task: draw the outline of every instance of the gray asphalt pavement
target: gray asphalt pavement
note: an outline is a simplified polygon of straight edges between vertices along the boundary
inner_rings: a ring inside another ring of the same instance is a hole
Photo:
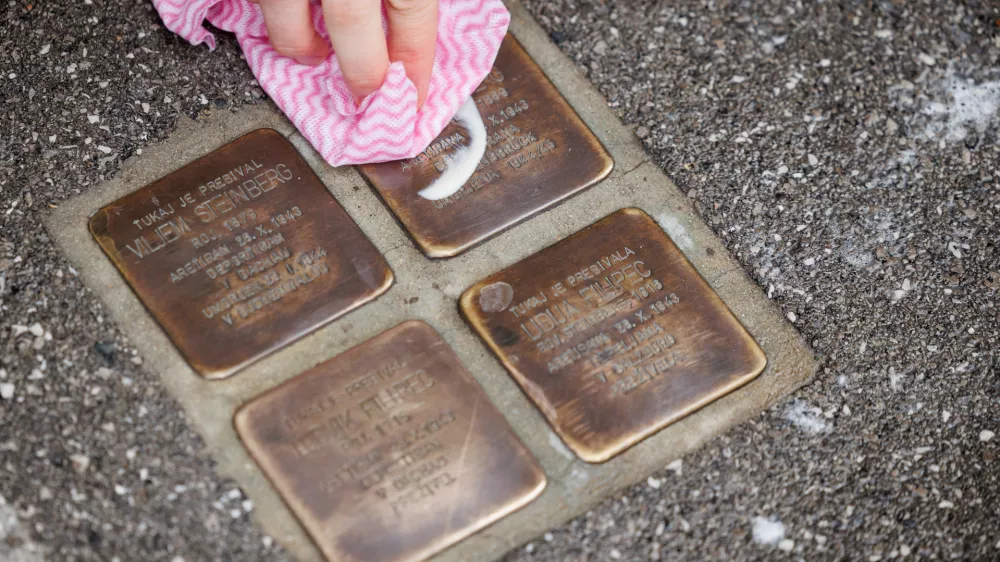
[[[507,560],[999,560],[1000,545],[1000,315],[997,308],[1000,267],[1000,5],[991,1],[874,0],[617,2],[536,0],[528,4],[552,37],[599,89],[763,289],[824,357],[818,378],[792,398],[566,525],[514,550]],[[163,29],[149,1],[95,0],[51,3],[11,0],[0,11],[0,526],[0,560],[241,561],[283,559],[281,549],[252,526],[250,505],[231,482],[220,479],[175,404],[50,241],[41,220],[48,209],[114,174],[121,161],[169,134],[179,119],[265,102],[232,39],[221,34],[217,52],[190,46]]]

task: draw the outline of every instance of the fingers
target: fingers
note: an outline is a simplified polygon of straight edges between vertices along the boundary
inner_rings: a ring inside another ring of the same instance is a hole
[[[427,94],[434,62],[438,16],[438,0],[386,0],[386,7],[388,26],[388,59],[393,62],[400,61],[404,63],[407,75],[416,86],[418,94],[418,107],[422,107]]]
[[[359,101],[380,87],[388,70],[389,60],[385,36],[382,29],[380,0],[323,0],[324,17],[334,51],[335,51],[348,88],[355,97],[355,101]]]
[[[329,53],[329,48],[313,28],[309,0],[258,0],[263,14],[271,44],[280,54],[294,58],[300,63],[314,65],[321,63]]]
[[[378,89],[384,80],[390,60],[403,62],[408,76],[417,88],[418,106],[422,106],[426,97],[434,62],[438,15],[438,0],[386,0],[389,36],[387,45],[382,29],[380,0],[324,0],[323,5],[324,17],[332,46],[336,52],[347,85],[357,102]],[[249,0],[259,3],[265,19],[271,43],[279,53],[292,57],[302,63],[314,65],[323,61],[329,53],[329,48],[312,27],[309,0]]]

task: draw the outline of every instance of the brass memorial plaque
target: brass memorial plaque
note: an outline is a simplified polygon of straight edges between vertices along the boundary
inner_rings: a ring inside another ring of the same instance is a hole
[[[485,152],[473,174],[456,193],[443,199],[429,200],[418,193],[438,180],[448,168],[461,168],[461,157],[472,143],[475,132],[454,119],[430,147],[413,159],[379,164],[359,166],[359,170],[390,208],[418,245],[428,256],[436,258],[455,256],[482,241],[602,180],[610,173],[614,163],[610,155],[513,36],[509,35],[503,41],[491,73],[472,96],[485,128]]]
[[[98,211],[90,220],[90,231],[195,371],[206,378],[222,378],[388,290],[394,278],[385,260],[328,191],[291,144],[275,130],[261,129],[246,135]]]
[[[247,448],[326,557],[333,562],[374,562],[422,560],[529,503],[542,492],[547,481],[539,464],[508,426],[507,422],[442,338],[424,322],[408,321],[296,377],[248,403],[237,412],[234,424]]]
[[[570,448],[586,462],[604,462],[658,430],[752,380],[763,371],[766,361],[763,351],[677,247],[648,215],[637,209],[623,209],[560,242],[473,286],[461,296],[462,312]]]

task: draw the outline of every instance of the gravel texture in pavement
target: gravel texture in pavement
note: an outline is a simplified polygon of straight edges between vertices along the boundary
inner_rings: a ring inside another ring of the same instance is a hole
[[[627,123],[751,274],[824,358],[819,377],[796,396],[571,522],[516,550],[507,560],[890,560],[899,558],[985,560],[1000,559],[1000,320],[997,307],[1000,271],[1000,6],[991,1],[598,1],[532,0],[528,7]],[[284,559],[282,550],[249,522],[253,507],[230,482],[220,479],[173,401],[50,241],[41,221],[47,209],[114,174],[122,160],[170,134],[178,119],[266,102],[232,39],[221,32],[217,51],[190,46],[163,29],[148,1],[94,0],[52,4],[10,0],[0,13],[0,560],[243,561]]]

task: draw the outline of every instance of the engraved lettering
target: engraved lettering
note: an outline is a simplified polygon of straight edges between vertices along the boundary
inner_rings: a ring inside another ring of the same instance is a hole
[[[142,235],[134,239],[133,243],[126,244],[126,248],[140,259],[142,259],[164,248],[170,244],[180,239],[183,234],[192,231],[191,227],[183,217],[177,217],[176,219],[168,220],[154,229],[152,234]]]

